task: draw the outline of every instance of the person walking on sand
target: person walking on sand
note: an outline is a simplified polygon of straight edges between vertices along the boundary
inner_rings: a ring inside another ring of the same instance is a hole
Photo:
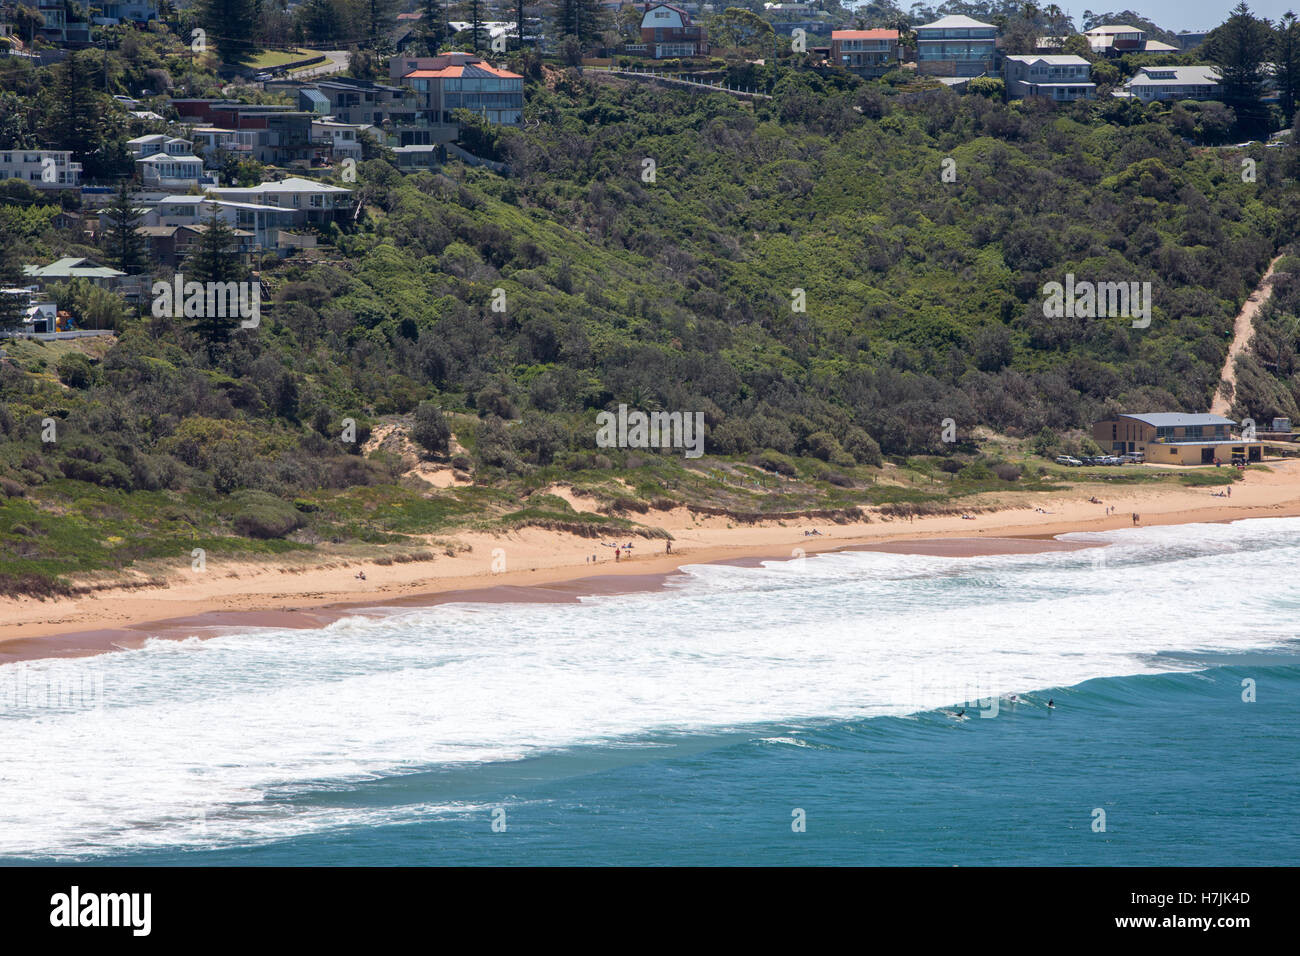
[[[1230,498],[1231,496],[1231,486],[1226,487],[1226,496]]]
[[[620,560],[621,553],[620,549],[616,547],[615,550],[616,563]]]
[[[1132,523],[1136,526],[1139,522],[1139,515],[1136,513],[1132,513]]]

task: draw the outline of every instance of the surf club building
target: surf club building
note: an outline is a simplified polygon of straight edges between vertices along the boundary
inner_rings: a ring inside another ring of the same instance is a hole
[[[1230,419],[1212,414],[1160,413],[1133,413],[1119,415],[1093,424],[1092,437],[1100,447],[1116,455],[1142,453],[1149,464],[1200,465],[1214,464],[1217,459],[1224,464],[1262,461],[1264,443],[1253,438],[1247,439],[1233,433],[1238,423]]]

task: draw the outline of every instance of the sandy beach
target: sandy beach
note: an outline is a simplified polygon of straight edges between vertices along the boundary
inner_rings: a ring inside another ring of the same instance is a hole
[[[624,592],[663,586],[663,580],[685,564],[751,562],[850,548],[862,548],[953,557],[1065,549],[1080,546],[1053,540],[1062,533],[1132,528],[1135,511],[1144,526],[1300,515],[1300,460],[1269,461],[1270,472],[1254,471],[1232,486],[1232,498],[1214,497],[1215,488],[1082,484],[1068,490],[1034,495],[1012,492],[963,501],[974,513],[973,520],[956,515],[891,519],[868,508],[868,521],[841,524],[805,519],[746,525],[680,508],[637,517],[640,523],[665,529],[672,537],[670,554],[663,539],[632,538],[632,554],[615,561],[613,543],[536,528],[501,536],[468,533],[455,536],[463,550],[428,561],[387,564],[316,554],[261,563],[209,560],[206,572],[194,572],[188,564],[167,573],[165,587],[110,588],[72,597],[42,601],[31,598],[0,598],[0,662],[51,656],[78,656],[140,645],[147,637],[184,637],[236,626],[318,627],[345,614],[373,609],[463,601],[573,601],[586,594]],[[595,503],[567,495],[576,510],[590,509]]]

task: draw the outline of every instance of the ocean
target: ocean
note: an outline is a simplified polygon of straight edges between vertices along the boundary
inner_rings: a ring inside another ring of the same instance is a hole
[[[1295,571],[1300,564],[1300,519],[1264,519],[1071,535],[1106,548],[961,559],[851,551],[752,566],[689,566],[661,591],[590,597],[576,604],[454,604],[345,619],[318,630],[259,629],[185,641],[152,640],[139,650],[0,666],[0,863],[183,865],[1293,865],[1300,856],[1300,668]]]

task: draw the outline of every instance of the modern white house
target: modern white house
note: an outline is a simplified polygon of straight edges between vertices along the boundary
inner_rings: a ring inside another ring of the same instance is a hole
[[[1015,99],[1031,96],[1041,96],[1060,102],[1094,99],[1097,85],[1090,80],[1090,63],[1079,55],[1007,55],[1002,65],[1008,97]]]
[[[127,145],[131,149],[133,157],[137,160],[157,154],[163,154],[173,156],[187,156],[192,155],[193,147],[193,141],[164,134],[148,134],[128,140]]]
[[[314,142],[328,148],[331,158],[336,161],[351,158],[359,162],[362,158],[362,148],[360,136],[363,125],[341,123],[326,119],[312,120],[312,138]]]
[[[207,182],[214,182],[205,176],[203,160],[193,155],[178,156],[161,153],[155,154],[136,160],[136,168],[142,185],[147,188],[180,189],[203,185]]]
[[[219,153],[224,152],[231,153],[242,159],[251,158],[257,144],[257,130],[234,130],[217,127],[197,127],[190,130],[195,145],[199,147],[205,167],[212,168],[219,166]]]
[[[1093,53],[1100,55],[1120,55],[1126,53],[1180,53],[1179,47],[1149,38],[1146,32],[1130,25],[1119,25],[1099,25],[1086,31],[1082,34],[1088,41]]]
[[[917,49],[917,69],[919,74],[954,77],[976,77],[991,72],[996,54],[997,27],[965,16],[951,15],[915,28]]]
[[[294,226],[294,210],[253,203],[220,200],[211,196],[187,195],[173,195],[162,198],[147,209],[141,225],[148,226],[194,226],[201,225],[215,215],[233,229],[244,230],[252,234],[254,249],[273,249],[279,245],[279,231]]]
[[[1125,92],[1118,94],[1134,97],[1144,102],[1194,100],[1214,100],[1222,98],[1222,83],[1220,75],[1214,66],[1202,65],[1198,66],[1143,66],[1125,85]]]
[[[294,224],[300,225],[310,221],[323,222],[331,220],[340,212],[350,208],[351,190],[311,180],[296,177],[245,188],[221,187],[209,189],[208,196],[222,200],[245,203],[291,211]]]
[[[72,151],[12,149],[0,151],[0,180],[19,179],[36,188],[49,189],[79,188],[83,164],[72,161]]]

